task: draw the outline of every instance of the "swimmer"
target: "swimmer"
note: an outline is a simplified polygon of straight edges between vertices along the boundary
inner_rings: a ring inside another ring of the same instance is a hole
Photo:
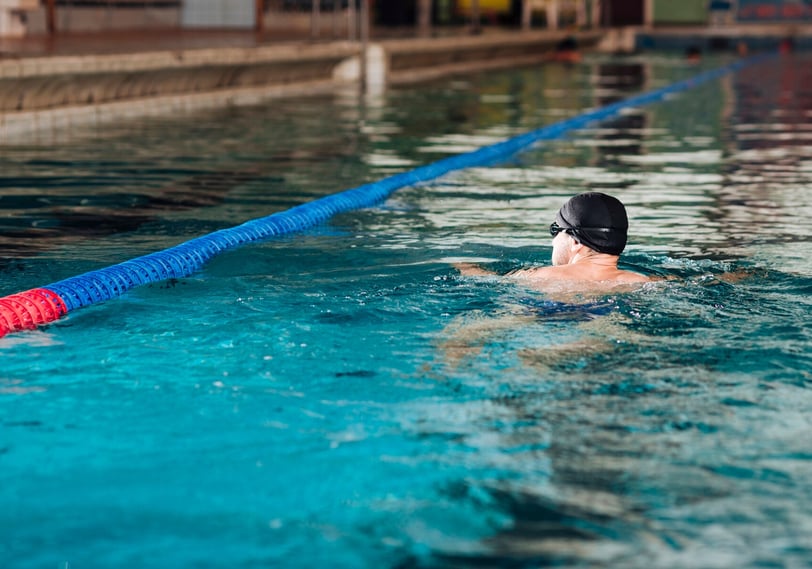
[[[589,192],[574,196],[561,207],[550,227],[550,232],[553,238],[552,266],[527,268],[509,272],[506,277],[519,280],[526,285],[545,292],[600,292],[626,288],[636,288],[652,279],[644,275],[618,268],[619,258],[627,243],[628,220],[625,207],[618,199],[603,193]],[[492,276],[497,274],[472,263],[455,263],[462,276]]]
[[[628,332],[622,324],[623,317],[607,312],[607,305],[599,300],[604,294],[637,290],[652,279],[641,274],[618,268],[619,258],[627,243],[628,219],[625,207],[618,199],[603,193],[590,192],[575,195],[561,207],[550,227],[553,243],[552,266],[519,269],[503,275],[524,286],[545,293],[545,303],[540,304],[538,313],[532,310],[534,303],[522,304],[493,318],[482,314],[468,314],[457,319],[448,326],[440,347],[446,363],[455,368],[464,360],[480,353],[491,337],[504,331],[519,329],[538,322],[540,313],[544,319],[555,320],[558,313],[573,320],[585,336],[568,342],[539,346],[527,346],[518,353],[523,362],[536,366],[547,367],[576,353],[593,353],[612,350],[614,343],[600,337],[626,338]],[[499,276],[493,272],[471,263],[455,263],[462,276]],[[597,335],[586,330],[600,331]]]
[[[577,40],[574,36],[570,35],[560,41],[556,45],[555,52],[553,58],[556,61],[560,61],[570,63],[576,63],[580,62],[581,58]]]
[[[692,45],[687,48],[685,54],[686,60],[692,63],[698,63],[701,59],[701,51],[698,46]]]

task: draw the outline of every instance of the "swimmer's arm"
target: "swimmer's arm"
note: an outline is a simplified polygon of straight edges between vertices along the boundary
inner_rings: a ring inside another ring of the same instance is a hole
[[[519,279],[534,279],[545,278],[549,271],[549,267],[531,267],[533,268],[522,269],[518,269],[511,271],[504,275],[505,277]]]
[[[498,276],[498,273],[484,269],[478,265],[473,263],[459,262],[452,265],[458,270],[461,276],[469,277],[471,276],[475,277],[482,276]]]
[[[483,268],[473,263],[459,262],[452,265],[460,272],[461,276],[475,276],[500,276],[508,278],[515,278],[520,279],[533,277],[539,269],[517,269],[504,274],[497,273]]]
[[[719,280],[731,284],[735,284],[754,276],[758,276],[759,272],[757,269],[738,269],[738,270],[723,273],[715,276]]]

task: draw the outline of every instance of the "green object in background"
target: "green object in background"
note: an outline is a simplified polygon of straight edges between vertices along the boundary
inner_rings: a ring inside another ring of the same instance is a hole
[[[453,15],[453,5],[452,0],[436,0],[436,24],[447,24],[451,22]]]
[[[706,24],[708,20],[708,4],[707,0],[681,0],[678,2],[671,0],[654,0],[653,5],[653,21],[654,25],[661,24]]]

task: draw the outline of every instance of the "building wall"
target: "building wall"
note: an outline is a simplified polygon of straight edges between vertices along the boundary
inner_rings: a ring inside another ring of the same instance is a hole
[[[807,23],[812,22],[812,3],[808,0],[653,0],[653,24],[658,25],[678,24],[691,25],[704,25],[712,20],[721,18],[730,23],[737,21],[741,23],[756,22],[770,23],[775,22],[790,22]]]
[[[186,28],[250,28],[254,27],[255,11],[255,5],[254,0],[184,0],[181,18],[181,25]]]
[[[653,21],[655,25],[679,24],[688,25],[701,25],[707,23],[708,19],[708,0],[654,0],[653,5]]]
[[[738,8],[737,17],[738,21],[768,22],[785,21],[812,22],[812,3],[807,0],[738,0]]]
[[[57,3],[55,13],[55,24],[57,33],[91,33],[105,31],[143,29],[155,30],[176,28],[180,25],[181,7],[180,2],[168,1],[159,6],[149,5],[142,7],[132,4],[125,7],[119,7],[112,3],[108,6]],[[46,9],[42,5],[37,11],[26,12],[24,35],[39,36],[48,34]]]

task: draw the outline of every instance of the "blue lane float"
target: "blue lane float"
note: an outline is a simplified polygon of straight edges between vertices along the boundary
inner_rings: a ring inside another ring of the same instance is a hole
[[[0,298],[0,337],[14,331],[29,329],[55,321],[71,311],[118,297],[133,287],[190,276],[216,255],[245,244],[301,231],[319,224],[340,213],[378,205],[398,189],[432,181],[452,171],[498,163],[542,141],[558,139],[573,131],[614,117],[624,110],[651,104],[736,71],[744,67],[773,56],[759,56],[738,61],[726,66],[704,72],[685,80],[611,104],[471,152],[452,156],[387,178],[338,193],[261,218],[190,240],[177,246],[73,277],[45,286]]]

